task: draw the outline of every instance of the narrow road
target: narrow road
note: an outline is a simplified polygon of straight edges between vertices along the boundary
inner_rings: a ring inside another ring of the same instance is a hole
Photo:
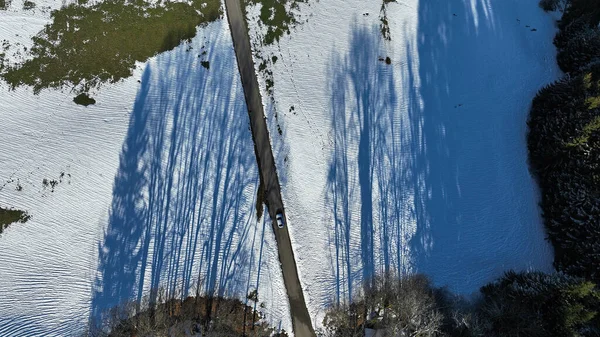
[[[282,229],[277,228],[275,217],[277,211],[282,211],[285,218],[285,213],[281,196],[280,187],[266,123],[257,79],[254,69],[251,46],[244,14],[239,0],[225,0],[227,13],[239,70],[249,114],[258,166],[265,191],[265,200],[272,222],[277,243],[282,272],[289,300],[293,329],[296,337],[309,337],[315,335],[308,312],[299,280],[297,270],[287,226]]]

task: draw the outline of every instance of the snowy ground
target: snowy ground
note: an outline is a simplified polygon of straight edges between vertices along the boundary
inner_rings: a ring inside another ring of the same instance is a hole
[[[265,96],[291,236],[308,307],[318,328],[326,305],[351,298],[364,278],[383,271],[429,273],[437,284],[468,294],[509,268],[551,269],[552,251],[544,239],[535,185],[526,169],[525,124],[529,104],[538,88],[558,77],[551,40],[555,31],[552,19],[538,8],[536,0],[400,0],[387,6],[391,41],[383,41],[379,28],[380,2],[356,0],[320,0],[300,7],[302,23],[277,45],[257,48],[263,55],[279,57],[274,66],[274,104]],[[152,287],[178,283],[171,293],[187,288],[200,275],[203,287],[242,297],[258,283],[260,301],[264,301],[271,320],[290,330],[288,307],[270,225],[255,221],[254,203],[258,179],[246,112],[226,20],[202,28],[190,47],[185,45],[142,64],[132,78],[93,93],[98,104],[86,108],[73,104],[70,91],[44,91],[37,97],[24,87],[12,92],[0,83],[0,113],[2,131],[0,153],[0,206],[28,210],[33,219],[6,229],[0,240],[0,335],[72,335],[92,317],[123,299],[140,298]],[[0,39],[24,44],[48,22],[49,14],[43,7],[57,8],[62,2],[48,1],[29,11],[21,10],[22,2],[15,0],[8,11],[0,11]],[[200,67],[199,51],[205,45],[211,69]],[[42,185],[43,179],[62,180],[53,190]],[[260,41],[259,28],[251,24],[251,34]],[[378,60],[390,56],[391,66]]]
[[[0,237],[0,336],[69,336],[81,331],[90,318],[99,317],[104,310],[127,299],[138,299],[148,294],[149,289],[172,285],[164,290],[178,294],[194,287],[199,274],[203,290],[212,289],[219,294],[245,298],[248,291],[258,286],[259,303],[264,301],[269,321],[291,330],[289,311],[270,223],[256,222],[255,205],[258,176],[243,94],[226,19],[200,29],[193,41],[139,65],[133,77],[115,85],[106,86],[92,93],[98,104],[86,108],[72,103],[74,95],[67,89],[63,91],[47,90],[36,96],[26,87],[10,92],[5,84],[0,84],[0,115],[2,130],[0,153],[0,206],[26,210],[32,217],[28,223],[11,225]],[[23,12],[15,0],[9,11],[0,11],[0,39],[25,42],[48,22],[49,14],[38,10]],[[54,188],[42,186],[43,179],[61,181]],[[199,61],[210,60],[210,70],[203,68]],[[209,53],[204,57],[198,57],[202,49]],[[24,188],[17,192],[17,183]]]
[[[380,2],[357,0],[321,0],[300,6],[299,26],[273,46],[259,46],[264,29],[257,24],[257,8],[249,9],[249,20],[256,50],[265,60],[277,55],[277,63],[269,65],[274,74],[273,99],[263,99],[270,108],[269,121],[298,268],[310,312],[317,327],[321,323],[326,305],[351,299],[365,278],[385,272],[424,272],[438,284],[467,295],[510,268],[551,270],[552,250],[544,238],[535,184],[528,171],[525,139],[527,111],[536,91],[559,76],[552,39],[555,30],[552,18],[539,9],[537,0],[401,0],[387,5],[391,41],[384,41],[379,28]],[[391,66],[379,60],[390,56]],[[284,135],[276,133],[278,124]]]

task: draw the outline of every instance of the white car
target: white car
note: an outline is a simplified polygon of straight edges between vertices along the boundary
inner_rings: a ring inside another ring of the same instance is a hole
[[[283,228],[285,225],[285,220],[283,215],[281,211],[278,211],[276,215],[276,219],[278,228]]]

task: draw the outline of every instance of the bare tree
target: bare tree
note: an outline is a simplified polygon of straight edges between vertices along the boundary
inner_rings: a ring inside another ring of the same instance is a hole
[[[435,295],[435,289],[431,285],[429,280],[424,275],[412,275],[399,278],[389,276],[377,278],[370,282],[372,286],[365,289],[363,294],[353,304],[332,308],[326,315],[324,322],[325,336],[346,337],[364,336],[366,328],[373,329],[385,336],[417,336],[421,337],[442,336],[442,328],[444,321],[444,316],[438,307]]]

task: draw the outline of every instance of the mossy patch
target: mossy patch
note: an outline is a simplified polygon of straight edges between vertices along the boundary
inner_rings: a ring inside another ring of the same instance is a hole
[[[599,116],[595,118],[590,122],[584,126],[582,132],[581,136],[580,136],[567,145],[568,146],[572,147],[573,146],[582,145],[588,142],[588,140],[591,134],[596,131],[600,130],[600,116]]]
[[[582,84],[587,97],[585,99],[585,103],[589,111],[600,107],[600,75],[597,71],[593,72],[591,70],[583,74],[582,79]]]
[[[10,225],[14,223],[24,223],[28,221],[30,217],[26,212],[18,210],[9,209],[1,208],[0,206],[0,234]]]
[[[6,10],[10,5],[11,1],[9,0],[0,0],[0,10]]]
[[[583,80],[584,88],[586,89],[590,89],[592,85],[592,74],[590,71],[583,76]]]
[[[600,96],[591,96],[593,97],[588,97],[586,100],[586,104],[588,105],[588,109],[595,109],[599,107],[600,107]]]
[[[93,98],[89,97],[86,93],[81,93],[72,100],[76,103],[76,104],[86,106],[95,104],[96,102]]]
[[[157,5],[143,0],[108,0],[89,6],[72,4],[52,12],[52,22],[33,38],[33,46],[28,52],[29,59],[21,64],[5,66],[1,75],[13,88],[23,85],[32,86],[35,93],[46,88],[57,88],[65,86],[75,86],[80,93],[104,83],[113,83],[132,75],[136,60],[142,62],[159,53],[173,49],[183,41],[189,40],[195,36],[197,26],[217,19],[221,14],[221,6],[219,0],[194,0],[188,3],[174,2],[161,2]]]

